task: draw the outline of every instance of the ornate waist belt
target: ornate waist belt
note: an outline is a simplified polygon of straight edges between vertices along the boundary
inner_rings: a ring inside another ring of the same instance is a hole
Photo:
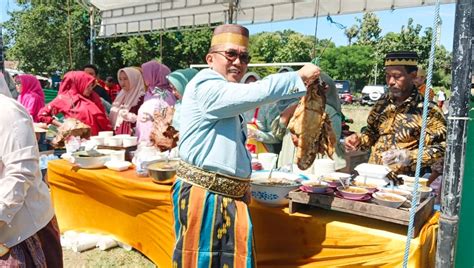
[[[249,188],[250,186],[250,179],[234,177],[204,170],[195,166],[189,164],[182,161],[180,161],[176,171],[177,176],[182,180],[186,182],[202,188],[204,188],[211,192],[223,195],[229,197],[237,199],[242,198]]]

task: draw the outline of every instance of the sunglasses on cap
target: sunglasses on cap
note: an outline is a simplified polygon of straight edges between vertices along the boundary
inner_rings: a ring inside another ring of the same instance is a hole
[[[237,50],[229,49],[230,50],[222,51],[213,51],[210,53],[217,53],[225,57],[228,61],[233,62],[234,62],[238,57],[241,63],[247,64],[250,62],[251,58],[251,57],[247,52],[243,52],[239,53]]]

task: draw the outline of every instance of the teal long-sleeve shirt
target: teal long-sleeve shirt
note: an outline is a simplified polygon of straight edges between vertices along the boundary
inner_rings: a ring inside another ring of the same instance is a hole
[[[180,131],[179,154],[181,159],[188,163],[207,170],[238,177],[247,178],[251,173],[251,157],[245,146],[246,140],[246,128],[245,121],[241,114],[262,105],[280,100],[304,96],[306,89],[303,82],[296,72],[292,72],[271,75],[255,83],[245,84],[229,82],[220,74],[210,69],[203,69],[187,85],[180,108],[179,119]]]

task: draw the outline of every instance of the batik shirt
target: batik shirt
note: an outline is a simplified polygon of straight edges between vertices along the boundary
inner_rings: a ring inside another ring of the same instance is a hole
[[[424,99],[414,87],[411,95],[404,102],[397,106],[388,94],[384,95],[375,105],[368,116],[367,123],[367,128],[360,134],[361,142],[360,149],[365,150],[371,149],[371,153],[369,163],[379,164],[383,164],[382,157],[382,153],[393,148],[400,149],[405,149],[409,151],[410,165],[402,167],[398,164],[390,167],[395,173],[400,174],[412,175],[415,173],[419,142],[421,133],[423,106]],[[427,120],[426,134],[422,159],[422,167],[428,167],[444,156],[446,144],[446,122],[442,112],[433,102],[429,102],[429,108]]]

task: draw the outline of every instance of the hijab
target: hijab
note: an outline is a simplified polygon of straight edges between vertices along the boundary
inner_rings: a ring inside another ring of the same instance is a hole
[[[43,90],[39,81],[35,76],[28,74],[18,75],[15,79],[16,81],[20,81],[22,89],[18,98],[18,102],[19,102],[26,108],[33,118],[33,121],[37,122],[38,120],[37,116],[39,111],[45,104],[45,96]]]
[[[167,76],[168,81],[173,85],[181,96],[181,97],[184,95],[185,87],[198,72],[198,70],[191,68],[187,68],[185,69],[179,69],[171,73]]]
[[[130,83],[130,89],[126,90],[122,89],[117,96],[115,100],[112,105],[109,116],[114,130],[122,124],[123,118],[117,114],[122,108],[128,111],[132,108],[137,105],[140,99],[145,93],[145,86],[142,74],[137,68],[131,67],[125,67],[127,68],[120,69],[117,74],[118,78],[123,71],[127,76]]]
[[[72,71],[65,74],[64,78],[60,85],[58,96],[64,102],[61,102],[64,107],[60,107],[65,110],[70,110],[74,115],[73,117],[90,126],[94,134],[100,129],[110,129],[110,125],[104,125],[100,126],[99,115],[107,117],[99,95],[93,91],[91,93],[88,97],[84,96],[85,89],[92,83],[96,81],[94,77],[82,71]]]
[[[147,91],[145,97],[145,101],[151,98],[156,94],[157,94],[156,89],[157,88],[167,94],[172,96],[172,90],[166,77],[171,73],[170,69],[165,65],[161,64],[154,60],[142,64],[143,78],[147,86]],[[169,105],[174,105],[175,100],[173,95],[174,102]]]

